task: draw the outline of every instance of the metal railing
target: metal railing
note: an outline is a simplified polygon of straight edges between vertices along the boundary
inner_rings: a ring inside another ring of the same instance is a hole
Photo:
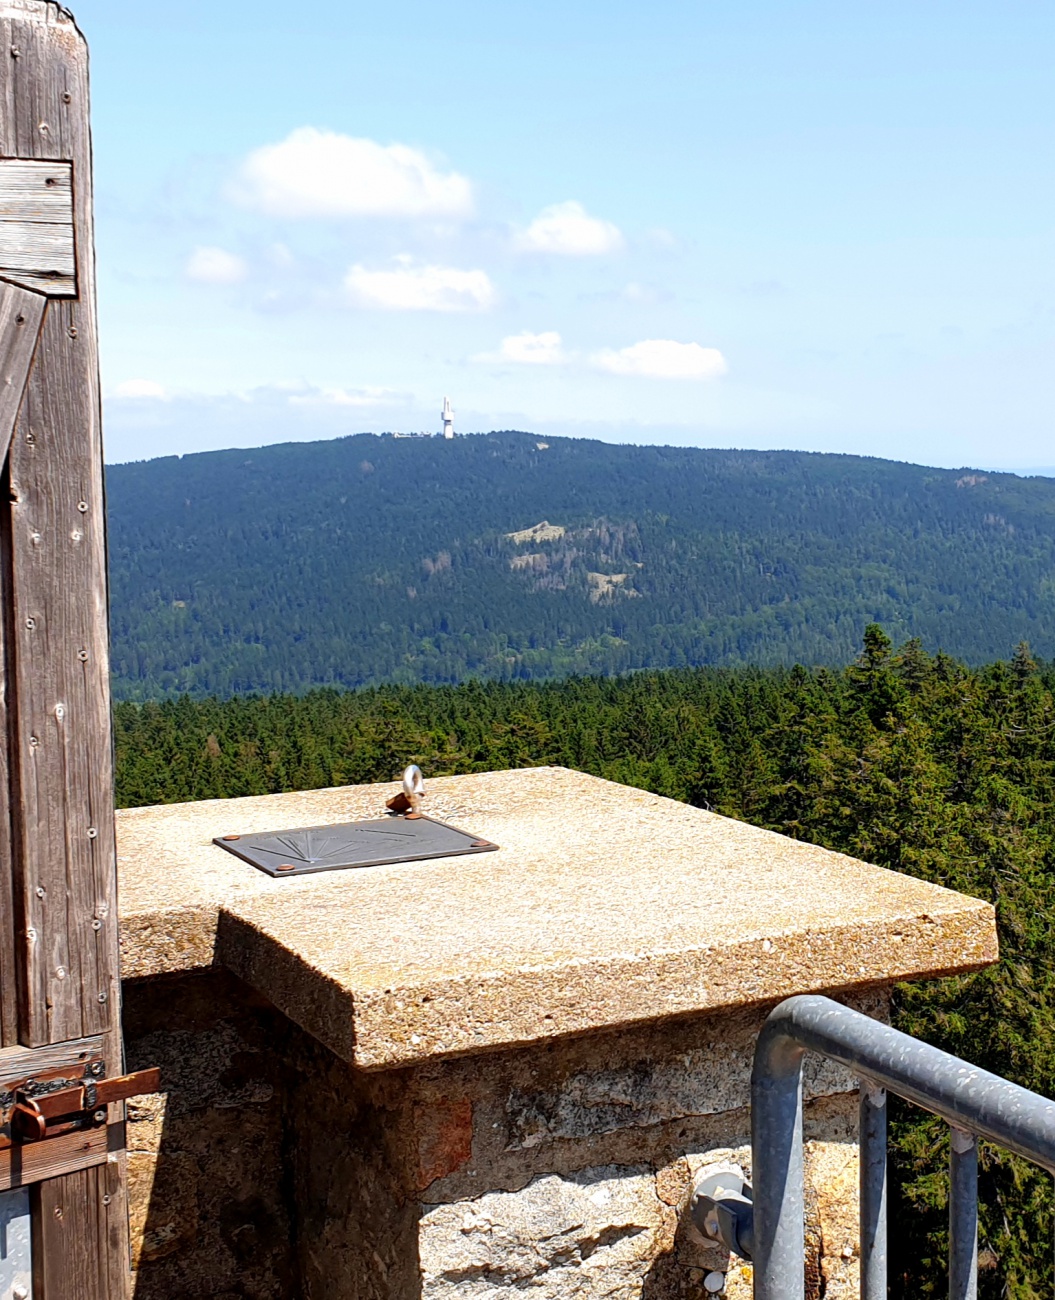
[[[949,1222],[950,1227],[949,1300],[975,1300],[977,1289],[977,1140],[982,1137],[1055,1173],[1055,1103],[825,997],[805,995],[790,998],[776,1007],[763,1026],[756,1047],[752,1080],[753,1220],[739,1237],[750,1242],[756,1300],[804,1300],[805,1256],[802,1110],[802,1071],[804,1054],[811,1050],[851,1068],[860,1078],[860,1228],[861,1300],[887,1300],[887,1141],[886,1096],[888,1091],[945,1119],[951,1128]]]

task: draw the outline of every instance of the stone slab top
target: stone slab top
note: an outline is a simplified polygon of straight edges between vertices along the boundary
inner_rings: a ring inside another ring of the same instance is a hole
[[[379,817],[397,783],[141,808],[118,812],[119,903],[125,979],[223,963],[340,1056],[364,1069],[379,1069],[782,998],[795,993],[842,989],[979,968],[997,958],[994,911],[987,903],[712,813],[566,769],[539,768],[428,780],[425,812],[499,844],[497,852],[275,879],[212,844],[212,838]]]

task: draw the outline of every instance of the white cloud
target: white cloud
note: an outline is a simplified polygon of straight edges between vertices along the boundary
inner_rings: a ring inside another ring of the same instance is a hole
[[[391,270],[371,270],[360,264],[352,265],[345,278],[345,285],[354,300],[366,306],[405,311],[470,312],[488,310],[497,300],[497,293],[486,272],[433,265],[416,265],[408,255],[395,258],[396,265]]]
[[[188,277],[198,282],[210,284],[233,284],[245,278],[248,268],[244,259],[221,248],[212,246],[198,246],[190,256],[185,266],[185,271]]]
[[[106,450],[108,463],[207,450],[256,447],[271,443],[336,438],[368,429],[435,427],[436,396],[421,401],[412,393],[376,387],[323,388],[300,379],[291,381],[278,380],[262,386],[237,391],[209,392],[184,389],[170,392],[163,401],[117,400],[117,392],[108,389],[106,408]]]
[[[154,381],[146,379],[130,379],[117,384],[112,391],[112,396],[121,399],[143,399],[164,400],[167,396],[166,391],[162,385]]]
[[[616,252],[624,247],[622,232],[613,223],[589,215],[578,201],[568,201],[549,206],[542,210],[530,225],[516,236],[514,243],[520,251],[549,253],[573,256],[589,256]]]
[[[350,390],[342,388],[332,387],[313,390],[307,393],[297,393],[289,396],[290,405],[321,405],[362,408],[372,407],[400,398],[395,390],[379,387],[372,387]]]
[[[669,379],[689,379],[704,380],[716,378],[726,373],[728,368],[724,356],[716,349],[703,347],[696,343],[682,343],[671,340],[651,339],[617,350],[604,350],[593,355],[592,362],[598,368],[617,374]]]
[[[563,351],[561,335],[554,331],[535,333],[524,331],[503,339],[497,353],[483,353],[475,355],[471,360],[485,362],[510,362],[519,364],[552,365],[566,364],[572,358]]]
[[[232,186],[233,197],[250,207],[278,217],[410,216],[434,215],[463,216],[472,212],[472,186],[467,178],[455,172],[440,172],[423,153],[401,143],[384,146],[374,141],[302,126],[280,142],[258,148],[246,157]]]

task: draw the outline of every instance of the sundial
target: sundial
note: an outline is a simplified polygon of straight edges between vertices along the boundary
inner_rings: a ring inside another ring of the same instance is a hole
[[[331,870],[374,866],[498,850],[498,844],[419,813],[424,788],[419,770],[409,767],[404,777],[405,794],[389,802],[400,810],[383,818],[251,834],[232,834],[215,838],[213,843],[273,876],[292,876]]]
[[[420,768],[412,765],[403,773],[403,792],[387,802],[388,816],[365,822],[343,822],[333,826],[303,826],[287,831],[270,831],[254,835],[219,835],[212,842],[272,876],[304,876],[314,871],[339,871],[349,867],[382,867],[391,862],[419,862],[426,858],[451,858],[462,853],[491,853],[499,846],[474,834],[421,814],[421,802],[426,796]]]
[[[462,830],[424,816],[410,820],[397,815],[381,819],[216,838],[214,843],[273,876],[290,876],[330,870],[365,867],[497,850],[498,845]]]

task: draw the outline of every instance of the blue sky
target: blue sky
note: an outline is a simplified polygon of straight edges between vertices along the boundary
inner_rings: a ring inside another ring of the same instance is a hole
[[[74,10],[92,50],[100,314],[109,460],[383,429],[438,429],[441,398],[450,394],[461,430],[512,427],[630,441],[847,451],[947,465],[1051,466],[1055,365],[1052,146],[1055,7],[1040,3],[753,4],[538,0],[528,6],[408,0],[297,10],[265,0],[158,5],[84,0]]]

